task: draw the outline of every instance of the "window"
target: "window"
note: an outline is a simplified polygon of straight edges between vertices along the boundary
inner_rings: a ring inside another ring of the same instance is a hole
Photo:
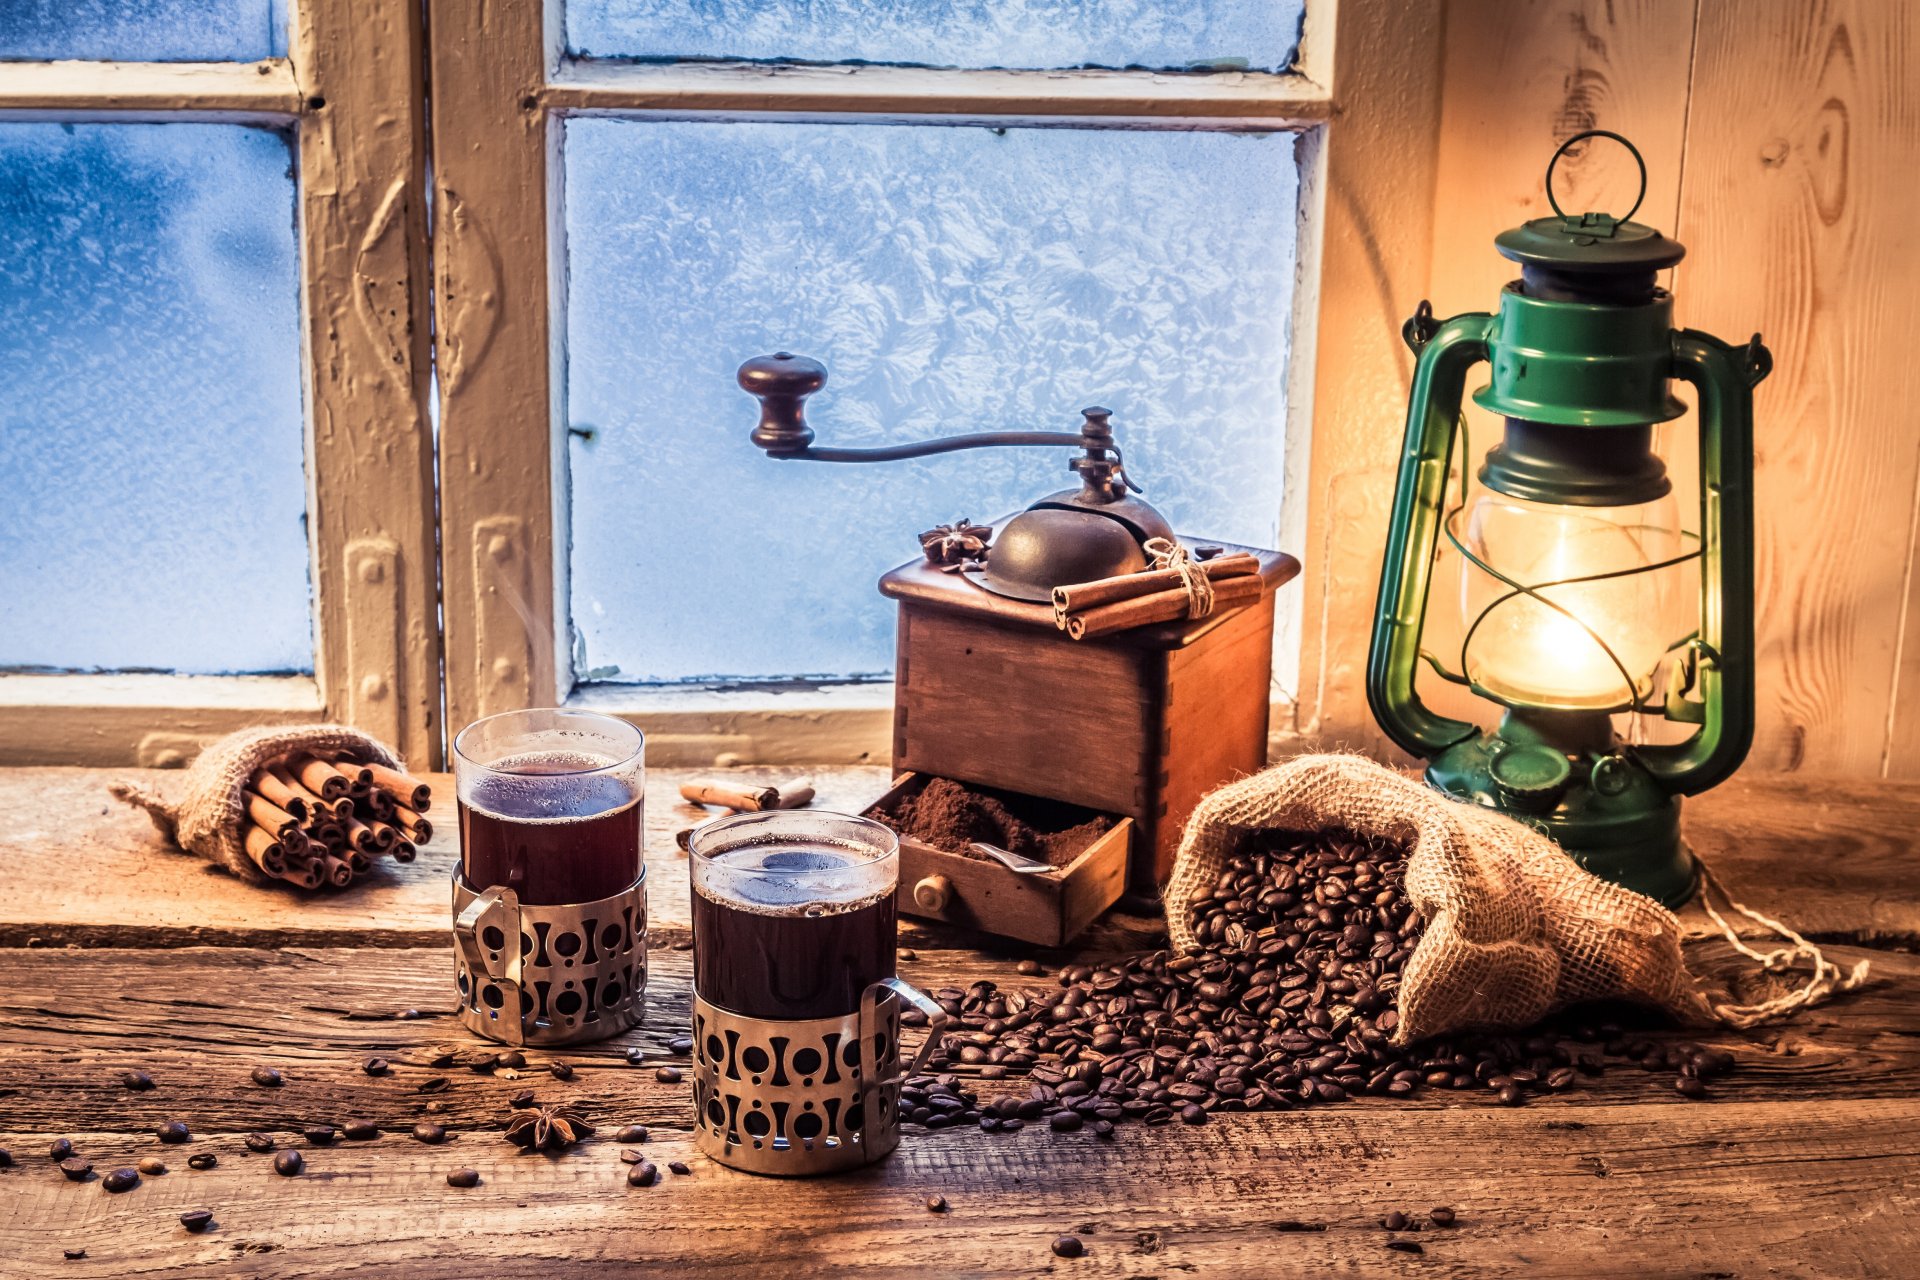
[[[749,728],[711,730],[715,715],[773,705],[801,684],[885,677],[891,666],[892,611],[873,591],[878,574],[913,555],[917,529],[953,518],[1000,516],[1069,483],[1064,454],[1010,449],[870,469],[769,461],[747,443],[755,408],[731,378],[740,359],[783,347],[822,358],[831,376],[808,410],[824,442],[855,445],[998,427],[1072,429],[1084,404],[1108,404],[1135,475],[1183,531],[1272,546],[1299,517],[1282,481],[1303,443],[1293,350],[1303,174],[1311,176],[1326,90],[1293,70],[1301,5],[1274,0],[1195,6],[1146,0],[830,1],[569,0],[564,12],[497,14],[487,40],[434,47],[436,177],[444,212],[439,263],[449,720],[565,697],[642,713],[657,734],[683,706],[700,742],[765,755]],[[439,0],[433,26],[442,33],[461,6]],[[517,101],[501,101],[496,84],[525,85]]]
[[[406,0],[162,0],[142,5],[80,0],[21,0],[0,7],[0,335],[0,549],[0,762],[166,761],[226,728],[273,719],[351,718],[429,764],[437,758],[439,689],[430,443],[426,422],[426,267],[418,21]]]

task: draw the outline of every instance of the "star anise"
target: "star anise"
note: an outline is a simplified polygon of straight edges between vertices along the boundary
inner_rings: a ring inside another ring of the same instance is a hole
[[[578,1107],[570,1104],[561,1104],[516,1111],[508,1124],[505,1135],[508,1141],[525,1149],[561,1151],[595,1132]]]
[[[928,563],[951,571],[964,563],[984,559],[987,554],[993,530],[990,526],[972,524],[966,517],[950,525],[939,526],[918,536]]]

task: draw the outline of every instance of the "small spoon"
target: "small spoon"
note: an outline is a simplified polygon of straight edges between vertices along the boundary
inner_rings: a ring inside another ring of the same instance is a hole
[[[1046,874],[1056,870],[1051,864],[983,842],[972,842],[970,847],[1001,863],[1014,872],[1024,874]]]

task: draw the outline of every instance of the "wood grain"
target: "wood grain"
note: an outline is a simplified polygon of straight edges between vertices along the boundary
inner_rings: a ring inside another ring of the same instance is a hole
[[[1088,1134],[988,1136],[971,1130],[912,1136],[880,1167],[801,1183],[734,1173],[702,1160],[682,1139],[649,1143],[664,1182],[649,1189],[628,1189],[614,1142],[596,1142],[559,1157],[526,1155],[487,1135],[432,1148],[402,1138],[309,1151],[305,1175],[282,1179],[230,1137],[195,1144],[220,1155],[216,1170],[169,1172],[120,1197],[62,1179],[38,1152],[50,1134],[20,1135],[25,1165],[1,1171],[0,1255],[25,1273],[91,1277],[259,1276],[549,1277],[628,1264],[659,1275],[896,1276],[1243,1276],[1428,1273],[1541,1277],[1746,1275],[1891,1276],[1910,1274],[1920,1202],[1920,1104],[1911,1099],[1838,1100],[1814,1109],[1794,1102],[1608,1107],[1582,1110],[1577,1128],[1537,1111],[1457,1110],[1406,1116],[1385,1108],[1227,1119],[1101,1143]],[[1419,1232],[1420,1258],[1389,1252],[1380,1214],[1445,1204],[1458,1210],[1458,1226]],[[72,1136],[101,1168],[156,1151],[183,1167],[186,1148],[158,1148],[150,1138],[81,1133]],[[213,1208],[219,1228],[199,1237],[181,1231],[175,1215],[195,1206]],[[1088,1256],[1070,1264],[1052,1258],[1048,1243],[1064,1230],[1081,1235]],[[465,1164],[481,1172],[480,1188],[454,1192],[444,1174]],[[950,1213],[927,1213],[926,1195],[944,1194]],[[686,1159],[689,1176],[666,1174],[668,1159]],[[84,1261],[63,1263],[62,1248],[85,1247]]]

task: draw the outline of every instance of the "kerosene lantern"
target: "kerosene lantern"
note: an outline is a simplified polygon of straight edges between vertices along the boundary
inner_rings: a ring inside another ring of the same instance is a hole
[[[1697,875],[1679,834],[1680,799],[1723,782],[1745,758],[1754,730],[1751,392],[1772,364],[1759,338],[1733,346],[1701,332],[1672,329],[1673,298],[1654,281],[1685,255],[1683,246],[1631,217],[1564,213],[1552,192],[1553,167],[1573,143],[1602,136],[1625,144],[1647,176],[1638,151],[1616,133],[1593,131],[1568,139],[1549,162],[1545,186],[1554,213],[1500,234],[1495,247],[1522,270],[1502,292],[1497,314],[1465,314],[1437,323],[1425,301],[1403,331],[1417,358],[1367,675],[1369,703],[1383,730],[1405,750],[1427,759],[1431,785],[1534,824],[1595,873],[1674,906],[1691,896]],[[1698,392],[1699,533],[1685,532],[1667,468],[1654,451],[1654,427],[1685,412],[1670,390],[1676,377]],[[1493,731],[1428,710],[1414,687],[1420,663],[1506,709]],[[1436,655],[1421,644],[1441,536],[1459,556],[1460,581],[1442,586],[1463,626],[1458,654]],[[1470,366],[1486,360],[1491,378],[1472,398],[1505,421],[1503,438],[1486,453],[1472,497],[1461,399]],[[1697,726],[1679,743],[1639,742],[1641,715]],[[1448,497],[1456,443],[1461,450],[1461,493]],[[1619,714],[1630,715],[1626,739],[1614,729]]]

